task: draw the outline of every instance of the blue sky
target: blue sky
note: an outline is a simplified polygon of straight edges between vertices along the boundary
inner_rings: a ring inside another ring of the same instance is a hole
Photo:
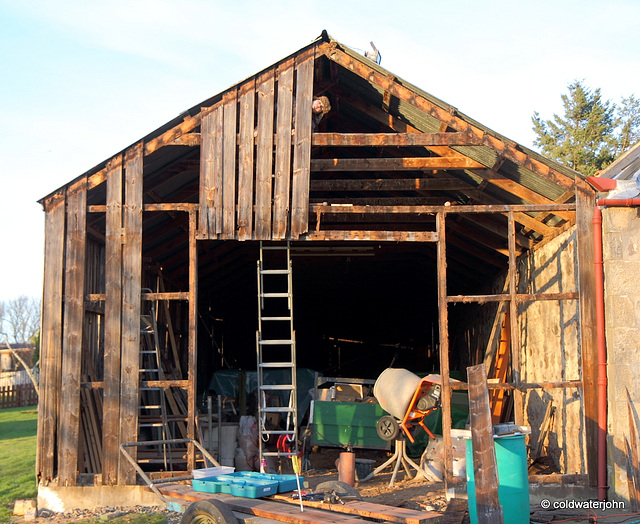
[[[640,16],[640,3],[636,0],[598,2],[590,0],[487,1],[315,1],[121,0],[0,0],[0,184],[0,220],[2,236],[0,263],[0,302],[22,295],[41,297],[43,268],[44,214],[37,201],[189,108],[288,55],[315,39],[324,28],[341,43],[364,53],[372,40],[383,56],[381,66],[452,105],[483,124],[528,147],[532,146],[531,116],[537,109],[545,119],[562,110],[560,96],[575,79],[584,79],[586,86],[602,89],[603,97],[615,102],[632,94],[640,97],[640,43],[636,26]]]

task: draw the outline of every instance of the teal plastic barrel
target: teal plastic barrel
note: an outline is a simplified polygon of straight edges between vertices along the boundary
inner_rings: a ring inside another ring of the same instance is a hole
[[[498,492],[499,500],[503,510],[504,522],[511,524],[528,524],[530,509],[527,463],[527,456],[524,435],[512,435],[494,439],[498,476]],[[468,438],[466,451],[467,490],[470,520],[471,524],[477,524],[478,520],[477,514],[473,460],[472,440]]]

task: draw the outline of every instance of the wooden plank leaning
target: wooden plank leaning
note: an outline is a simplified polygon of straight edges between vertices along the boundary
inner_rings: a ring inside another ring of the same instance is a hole
[[[469,385],[469,409],[473,448],[473,465],[468,463],[467,467],[473,466],[474,470],[477,516],[479,524],[499,524],[504,522],[502,510],[498,496],[498,477],[493,435],[493,428],[490,409],[487,383],[484,363],[466,368]]]

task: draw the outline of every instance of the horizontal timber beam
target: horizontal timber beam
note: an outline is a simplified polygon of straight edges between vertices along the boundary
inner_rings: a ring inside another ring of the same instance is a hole
[[[470,134],[451,132],[453,133],[314,133],[312,136],[312,145],[317,146],[421,146],[468,145],[480,145],[481,143],[477,138]]]
[[[165,292],[163,293],[141,293],[141,300],[155,300],[153,301],[161,300],[189,300],[189,292]],[[98,302],[106,300],[106,295],[103,293],[98,293],[94,294],[89,294],[87,299],[91,302]]]
[[[165,211],[170,212],[188,212],[197,211],[199,208],[199,204],[187,203],[157,203],[153,204],[143,204],[143,211],[154,212],[156,211],[161,212]],[[88,212],[93,213],[105,213],[107,209],[107,205],[90,205],[88,208]]]
[[[362,231],[327,230],[311,232],[300,236],[299,240],[327,240],[336,241],[343,240],[347,241],[351,240],[409,242],[413,241],[418,242],[437,242],[437,233],[433,232],[413,231],[376,231],[378,230]]]
[[[560,389],[569,388],[583,388],[583,380],[568,380],[570,381],[548,382],[543,382],[521,383],[516,386],[516,385],[510,383],[494,382],[487,382],[488,389],[497,390],[517,390],[522,391],[532,389],[551,389],[556,388]],[[450,384],[451,389],[460,390],[464,390],[468,389],[468,384],[461,382],[458,382]]]
[[[407,158],[355,158],[345,159],[341,158],[327,159],[317,159],[311,160],[311,172],[339,171],[391,171],[449,169],[467,169],[482,168],[486,166],[469,158],[465,157],[409,157]]]
[[[361,60],[353,57],[340,48],[338,44],[334,42],[323,44],[318,47],[319,52],[325,54],[328,59],[342,66],[348,70],[384,91],[388,91],[390,95],[408,103],[445,124],[458,132],[473,134],[482,144],[515,163],[543,176],[549,180],[566,189],[573,189],[575,184],[573,179],[546,164],[540,160],[522,151],[516,143],[493,135],[478,126],[463,119],[453,107],[445,108],[438,105],[400,83],[393,77],[383,74]]]
[[[500,302],[508,302],[512,299],[510,294],[500,294],[496,295],[469,295],[465,296],[461,295],[446,297],[446,301],[450,303],[477,303]],[[539,301],[548,300],[546,301],[558,300],[576,300],[580,297],[576,291],[572,293],[553,293],[531,294],[516,294],[516,302],[521,303]]]
[[[311,204],[311,212],[338,213],[441,213],[453,214],[506,213],[510,211],[519,212],[535,212],[559,210],[575,210],[575,204],[515,205],[481,205],[459,206],[386,206],[382,205],[374,206],[361,206],[339,205],[332,206],[321,204]]]
[[[351,179],[339,180],[312,180],[310,188],[313,191],[404,191],[427,190],[467,190],[473,188],[467,183],[455,178],[422,178],[390,179],[387,178],[383,179],[359,179],[355,180]]]

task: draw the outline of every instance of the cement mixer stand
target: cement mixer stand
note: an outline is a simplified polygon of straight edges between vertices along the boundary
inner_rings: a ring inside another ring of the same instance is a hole
[[[440,481],[435,476],[424,470],[418,465],[407,455],[406,448],[406,439],[402,436],[395,440],[395,450],[393,456],[381,465],[374,469],[368,476],[360,480],[363,482],[369,480],[395,462],[393,473],[390,480],[389,487],[393,487],[398,473],[400,469],[401,464],[409,478],[418,478],[423,477],[433,481]],[[416,470],[416,477],[412,476],[409,466]]]
[[[374,386],[374,395],[384,410],[392,414],[381,417],[377,423],[377,432],[382,439],[388,441],[395,440],[395,446],[394,455],[361,481],[366,481],[395,462],[394,469],[389,485],[393,486],[401,463],[408,477],[412,478],[409,466],[416,470],[417,474],[432,481],[440,481],[437,477],[419,466],[407,455],[405,437],[414,442],[410,429],[419,425],[431,438],[435,438],[424,422],[425,417],[440,407],[440,394],[441,380],[439,375],[429,375],[421,379],[410,371],[399,368],[387,368],[378,378]]]

